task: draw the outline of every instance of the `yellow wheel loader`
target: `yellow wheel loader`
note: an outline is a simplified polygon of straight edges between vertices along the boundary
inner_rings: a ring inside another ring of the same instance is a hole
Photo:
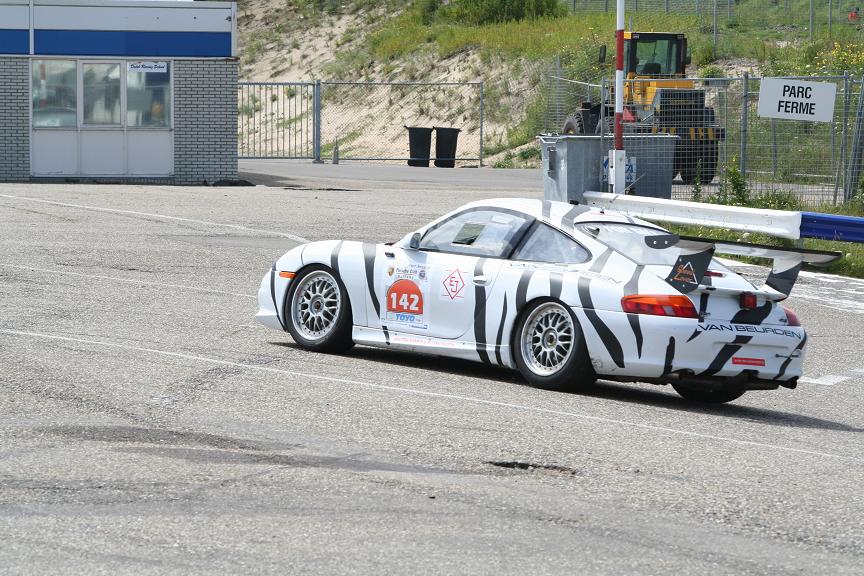
[[[624,134],[666,133],[678,136],[675,152],[673,177],[679,173],[684,183],[693,184],[698,177],[702,183],[709,183],[716,177],[718,157],[718,143],[725,139],[725,129],[717,123],[713,107],[706,106],[705,90],[695,88],[694,81],[686,79],[686,65],[690,63],[686,35],[677,33],[643,32],[625,32],[624,49],[625,90],[624,95]],[[609,134],[613,132],[614,96],[610,90],[604,102],[582,102],[580,109],[566,119],[563,129],[563,134]],[[601,60],[605,54],[604,46],[601,50]]]

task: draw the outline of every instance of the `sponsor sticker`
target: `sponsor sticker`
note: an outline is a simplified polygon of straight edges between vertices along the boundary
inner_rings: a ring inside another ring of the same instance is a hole
[[[795,331],[778,327],[754,325],[705,323],[703,324],[697,324],[697,330],[703,332],[715,331],[722,332],[739,332],[759,334],[772,334],[801,340],[802,335]]]
[[[695,277],[695,272],[692,263],[688,261],[682,265],[679,265],[674,276],[673,276],[672,280],[685,283],[694,284],[699,284]]]
[[[766,364],[764,359],[760,358],[736,357],[732,357],[732,365],[738,365],[755,366],[764,367]]]
[[[465,286],[465,282],[461,271],[457,269],[445,273],[445,276],[441,286],[443,290],[442,295],[450,298],[450,300],[463,299],[464,297],[463,291]]]
[[[397,324],[423,330],[429,329],[424,308],[424,294],[428,293],[427,280],[427,271],[425,266],[414,264],[410,264],[406,266],[392,266],[387,269],[388,275],[393,278],[393,282],[387,287],[385,295],[385,306],[382,312],[382,323]]]

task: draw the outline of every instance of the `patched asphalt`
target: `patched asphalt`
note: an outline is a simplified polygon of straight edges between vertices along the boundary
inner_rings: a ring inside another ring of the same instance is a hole
[[[181,188],[158,186],[0,184],[0,574],[414,573],[773,574],[859,574],[864,563],[864,414],[864,340],[859,329],[864,319],[864,283],[806,274],[788,301],[810,333],[807,382],[794,391],[751,392],[729,406],[705,407],[684,402],[669,387],[601,382],[586,395],[546,392],[524,385],[515,373],[470,363],[360,347],[343,356],[312,355],[254,321],[258,283],[275,259],[302,238],[391,241],[470,199],[540,193],[521,187],[453,186],[436,174],[413,185],[380,187],[375,178],[349,183],[297,181],[289,188]],[[742,266],[755,277],[765,270]]]

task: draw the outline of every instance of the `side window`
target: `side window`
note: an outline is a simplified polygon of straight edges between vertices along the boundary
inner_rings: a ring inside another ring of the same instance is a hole
[[[565,264],[576,264],[586,262],[591,258],[588,251],[578,243],[556,230],[543,224],[538,224],[512,258],[516,260],[521,260]]]
[[[478,210],[461,213],[428,231],[421,241],[420,249],[441,252],[498,258],[507,257],[530,223],[529,217],[495,210]]]

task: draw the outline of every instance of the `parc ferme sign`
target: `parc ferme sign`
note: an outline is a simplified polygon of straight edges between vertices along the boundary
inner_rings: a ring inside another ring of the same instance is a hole
[[[828,82],[812,82],[779,78],[763,78],[761,82],[758,107],[758,113],[760,117],[818,122],[831,122],[834,114],[834,108],[836,93],[836,84]]]

